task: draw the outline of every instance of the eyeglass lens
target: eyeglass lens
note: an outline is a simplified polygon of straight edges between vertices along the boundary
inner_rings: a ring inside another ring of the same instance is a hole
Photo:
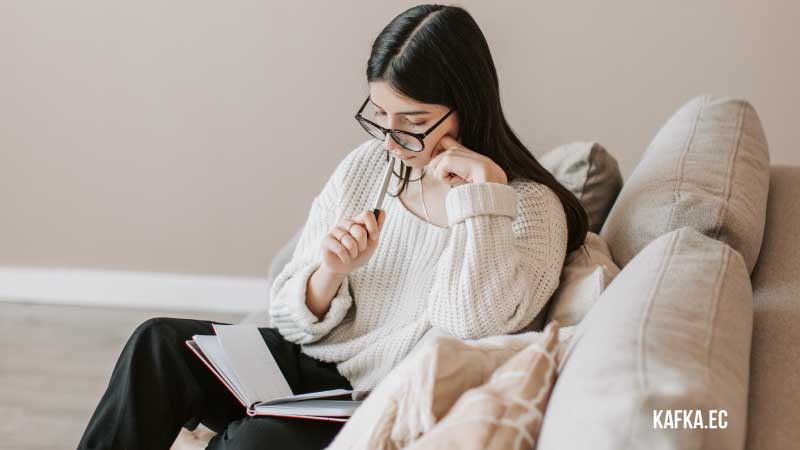
[[[362,117],[383,127],[388,129],[388,120],[386,114],[373,106],[369,101],[361,113]],[[401,145],[407,149],[413,151],[421,151],[423,148],[423,143],[414,136],[403,133],[398,133],[392,132],[392,137]],[[380,140],[386,139],[383,131],[366,121],[359,121],[364,129],[373,137]],[[410,121],[406,124],[397,125],[393,128],[414,133],[419,131],[415,130],[413,125]],[[402,122],[406,118],[400,118]]]

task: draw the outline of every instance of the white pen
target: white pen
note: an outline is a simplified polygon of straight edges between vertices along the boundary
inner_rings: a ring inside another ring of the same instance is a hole
[[[383,177],[382,185],[374,204],[373,212],[377,221],[379,215],[379,211],[381,208],[382,203],[387,191],[388,185],[392,175],[395,161],[396,158],[394,156],[390,156],[389,162]]]

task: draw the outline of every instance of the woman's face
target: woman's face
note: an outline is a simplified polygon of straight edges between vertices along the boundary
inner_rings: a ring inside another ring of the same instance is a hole
[[[419,103],[394,91],[386,82],[370,82],[370,103],[367,107],[376,113],[364,116],[386,128],[395,129],[417,133],[423,133],[448,113],[449,108],[442,105]],[[418,169],[427,165],[432,158],[442,150],[439,145],[440,139],[447,134],[456,139],[459,135],[457,111],[454,111],[424,139],[424,149],[420,152],[414,152],[406,149],[399,144],[388,134],[383,145],[391,154],[401,159],[409,157],[403,161],[405,165]]]

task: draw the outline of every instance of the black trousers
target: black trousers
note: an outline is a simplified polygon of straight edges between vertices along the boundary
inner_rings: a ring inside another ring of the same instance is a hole
[[[213,334],[212,321],[159,317],[146,320],[135,329],[123,349],[112,372],[108,386],[90,420],[78,445],[78,450],[168,450],[184,425],[192,431],[200,422],[219,434],[213,437],[207,448],[212,450],[277,449],[322,449],[330,443],[344,424],[335,422],[262,416],[247,416],[245,409],[238,401],[184,343],[195,334]],[[286,341],[275,328],[259,328],[260,332],[295,394],[340,388],[353,389],[347,379],[340,375],[333,363],[322,362],[301,353],[299,345]]]

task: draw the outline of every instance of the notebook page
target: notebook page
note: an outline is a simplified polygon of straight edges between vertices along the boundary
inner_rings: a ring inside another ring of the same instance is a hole
[[[256,414],[270,414],[268,413],[318,416],[339,417],[347,417],[352,416],[361,403],[360,401],[342,401],[332,400],[317,399],[276,405],[258,405],[254,407]]]
[[[258,403],[257,406],[261,406],[272,405],[282,403],[292,402],[315,399],[321,399],[329,397],[341,396],[346,394],[350,394],[355,391],[343,389],[335,389],[333,390],[321,391],[278,398],[268,401]]]
[[[241,385],[235,372],[231,366],[219,342],[217,336],[209,335],[194,335],[193,340],[204,356],[216,369],[219,375],[223,377],[229,385],[241,399],[243,403],[250,404],[252,403],[246,396],[241,387]]]
[[[221,325],[216,323],[212,325],[231,366],[235,372],[249,404],[259,401],[265,401],[293,395],[292,391],[258,329],[254,324]]]

